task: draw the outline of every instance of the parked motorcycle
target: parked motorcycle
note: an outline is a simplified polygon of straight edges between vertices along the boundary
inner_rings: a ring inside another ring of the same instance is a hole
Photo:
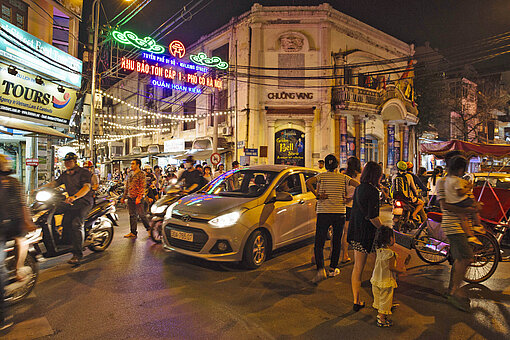
[[[161,243],[163,235],[162,226],[165,214],[168,207],[172,204],[176,202],[185,195],[179,187],[175,186],[171,186],[165,190],[165,195],[153,204],[150,209],[150,236],[152,240],[156,243]]]

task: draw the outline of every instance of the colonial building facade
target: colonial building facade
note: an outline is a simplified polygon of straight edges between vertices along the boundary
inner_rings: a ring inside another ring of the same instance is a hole
[[[211,137],[212,144],[204,148],[212,153],[217,150],[217,141],[226,141],[229,145],[220,149],[224,162],[239,159],[242,163],[259,164],[294,164],[312,167],[329,153],[336,153],[344,166],[348,156],[356,156],[365,161],[383,162],[389,169],[398,159],[411,160],[415,152],[415,140],[413,127],[418,121],[418,110],[413,102],[412,59],[414,51],[412,46],[336,10],[327,4],[310,7],[266,7],[256,4],[250,10],[186,48],[188,54],[204,53],[209,56],[217,56],[230,64],[228,71],[216,70],[214,74],[223,80],[221,88],[203,90],[201,94],[149,89],[158,103],[158,112],[177,114],[184,118],[194,116],[194,120],[170,124],[171,130],[146,137],[139,137],[135,144],[149,143],[161,144],[170,139],[183,139],[188,142],[203,138]],[[118,112],[129,112],[129,107],[119,104]],[[106,93],[119,93],[118,85]],[[151,86],[153,79],[147,78],[146,85]]]

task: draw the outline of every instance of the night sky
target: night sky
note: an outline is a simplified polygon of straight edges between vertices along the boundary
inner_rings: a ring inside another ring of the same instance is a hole
[[[180,39],[186,44],[191,44],[201,36],[218,28],[234,17],[248,11],[255,1],[265,6],[286,5],[317,5],[327,1],[336,9],[387,33],[403,41],[420,45],[429,40],[431,45],[440,49],[449,48],[510,31],[510,0],[398,0],[336,0],[324,1],[280,0],[253,1],[241,0],[214,0],[207,7],[168,36],[166,40]],[[192,0],[153,0],[124,27],[144,35],[148,35],[169,17],[182,10],[182,6]],[[107,14],[110,20],[128,4],[124,0],[102,0]],[[496,66],[499,70],[510,69],[510,57],[499,57],[489,63],[476,66]],[[85,12],[90,11],[91,1],[84,0],[84,20],[89,15]]]

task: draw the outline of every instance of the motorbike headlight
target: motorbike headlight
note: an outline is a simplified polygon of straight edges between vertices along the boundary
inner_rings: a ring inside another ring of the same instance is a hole
[[[163,213],[168,206],[169,205],[164,205],[158,206],[155,204],[151,206],[151,213],[154,214],[159,214]]]
[[[229,213],[222,215],[221,215],[209,221],[209,222],[212,226],[220,228],[227,227],[234,225],[239,219],[241,215],[241,213],[237,211]]]
[[[36,200],[42,202],[44,202],[50,199],[53,195],[51,192],[45,191],[41,191],[36,194]]]
[[[168,219],[172,217],[172,213],[173,209],[179,202],[177,202],[179,201],[175,202],[169,206],[168,207],[165,215],[165,219]]]

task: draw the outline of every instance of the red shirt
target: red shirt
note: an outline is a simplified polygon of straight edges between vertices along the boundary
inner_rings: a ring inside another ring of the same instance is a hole
[[[124,197],[134,198],[132,199],[138,198],[142,199],[145,193],[145,189],[146,183],[145,175],[143,171],[139,171],[136,173],[129,173],[126,183],[126,187]]]

